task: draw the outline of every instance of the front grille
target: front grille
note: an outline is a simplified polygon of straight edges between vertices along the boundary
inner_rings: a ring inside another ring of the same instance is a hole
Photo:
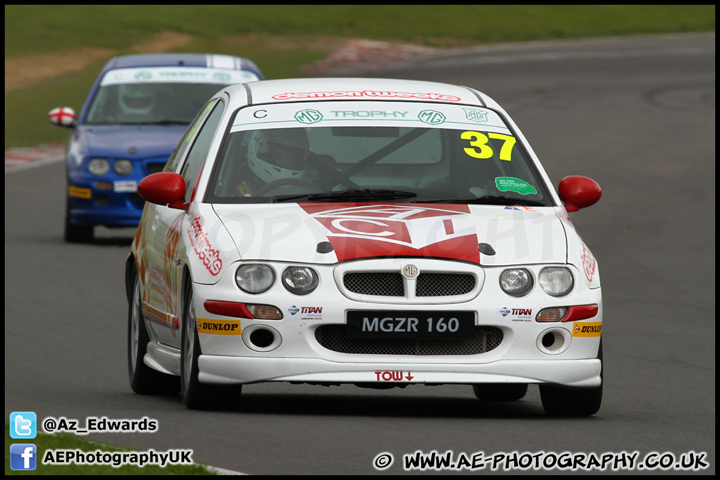
[[[363,295],[386,296],[404,296],[404,289],[402,277],[399,273],[388,272],[366,273],[363,272],[359,273],[346,273],[343,278],[344,285],[350,292]]]
[[[393,272],[356,272],[354,273],[346,273],[343,278],[343,282],[346,289],[353,293],[364,295],[395,297],[405,296],[402,274]],[[415,297],[455,296],[467,294],[475,288],[476,280],[474,276],[469,274],[423,273],[417,277]]]
[[[473,339],[452,339],[442,340],[420,339],[349,339],[346,335],[346,325],[324,325],[316,329],[315,336],[320,345],[327,349],[340,353],[374,355],[433,355],[437,356],[446,355],[474,355],[488,352],[498,347],[503,339],[502,330],[496,327],[476,326]]]
[[[421,297],[447,296],[462,295],[471,292],[475,286],[475,276],[466,274],[425,273],[418,276],[416,288],[416,296]]]

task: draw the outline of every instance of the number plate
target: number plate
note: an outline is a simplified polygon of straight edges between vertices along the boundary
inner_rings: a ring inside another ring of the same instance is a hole
[[[405,312],[395,311],[347,311],[347,337],[368,339],[379,338],[439,339],[453,339],[472,338],[474,334],[475,312],[467,312],[409,311]]]

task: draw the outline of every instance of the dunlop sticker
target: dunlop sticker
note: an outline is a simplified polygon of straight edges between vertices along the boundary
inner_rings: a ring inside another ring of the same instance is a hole
[[[594,337],[601,336],[602,322],[574,322],[573,327],[573,331],[572,336],[577,337]]]
[[[198,333],[221,335],[241,335],[241,325],[240,320],[216,320],[197,318],[197,329]]]

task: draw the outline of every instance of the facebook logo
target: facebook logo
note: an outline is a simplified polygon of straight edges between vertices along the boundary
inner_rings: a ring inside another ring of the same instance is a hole
[[[31,471],[36,469],[37,462],[36,459],[37,447],[33,444],[11,444],[10,449],[10,464],[11,470],[16,470]]]
[[[36,437],[37,431],[37,418],[35,412],[12,412],[10,415],[10,437],[16,439],[32,439]]]

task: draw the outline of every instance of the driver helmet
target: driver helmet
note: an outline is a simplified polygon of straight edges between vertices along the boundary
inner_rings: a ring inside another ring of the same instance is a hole
[[[267,183],[278,180],[292,178],[299,179],[303,178],[307,170],[307,162],[309,147],[308,136],[303,128],[291,128],[289,129],[259,130],[254,132],[250,140],[248,148],[248,164],[251,170],[258,178]]]
[[[149,91],[147,85],[127,84],[121,84],[119,87],[119,105],[121,110],[124,115],[135,116],[147,116],[153,108],[155,103],[155,96]]]

